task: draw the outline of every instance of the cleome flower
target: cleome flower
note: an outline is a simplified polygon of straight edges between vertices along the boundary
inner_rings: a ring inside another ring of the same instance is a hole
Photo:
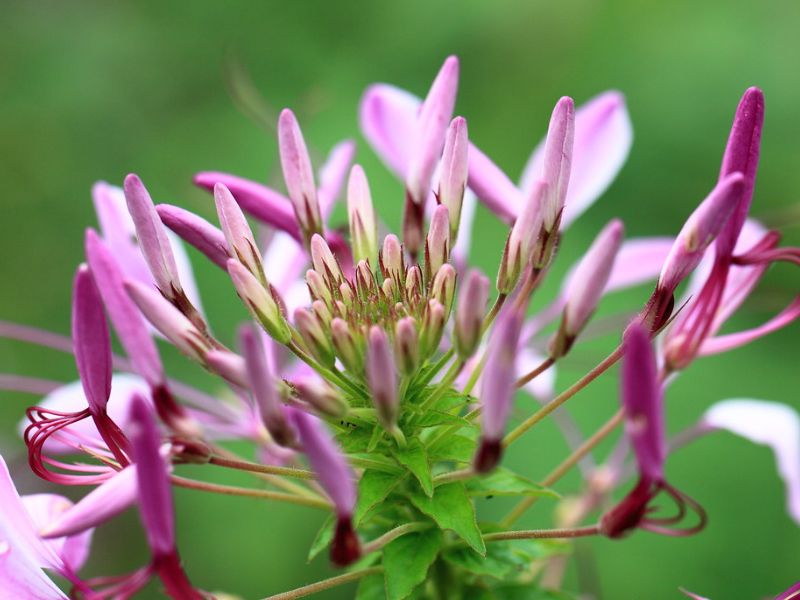
[[[567,274],[557,295],[535,315],[528,309],[555,265],[564,230],[606,190],[627,158],[633,134],[622,94],[608,91],[577,107],[570,97],[559,98],[517,185],[469,139],[467,119],[456,114],[459,61],[448,56],[423,100],[386,83],[369,86],[360,103],[359,120],[367,141],[402,184],[403,220],[400,234],[385,233],[367,174],[354,160],[355,143],[340,142],[316,172],[298,117],[289,108],[280,112],[276,136],[286,193],[232,174],[204,170],[194,182],[212,194],[216,223],[171,204],[156,204],[140,176],[129,174],[120,189],[101,182],[92,191],[101,230],[86,230],[85,261],[74,276],[72,338],[1,322],[0,335],[73,353],[80,381],[65,385],[11,375],[0,376],[0,386],[45,396],[30,409],[22,429],[31,471],[51,484],[91,486],[77,503],[19,499],[4,463],[0,464],[0,588],[24,597],[65,598],[43,568],[64,580],[75,598],[129,598],[156,579],[172,599],[213,597],[191,581],[178,549],[173,488],[291,503],[328,513],[309,555],[328,549],[331,562],[347,573],[277,597],[299,597],[350,581],[360,581],[362,597],[441,597],[442,588],[462,597],[539,586],[538,572],[555,582],[564,549],[540,540],[597,535],[620,539],[636,529],[684,536],[702,530],[706,515],[699,504],[666,480],[665,381],[704,354],[728,351],[789,323],[800,314],[798,299],[755,331],[719,335],[722,326],[773,262],[798,263],[798,250],[778,247],[779,236],[749,219],[763,115],[763,95],[748,89],[737,112],[718,180],[675,237],[626,239],[622,221],[611,219]],[[775,449],[792,516],[798,520],[797,426],[774,407],[732,400],[708,409],[694,434],[726,429]],[[556,365],[581,345],[606,294],[654,280],[654,292],[618,327],[623,343],[576,382],[556,394]],[[138,507],[151,558],[127,574],[78,577],[92,531],[133,506]],[[573,449],[540,484],[502,465],[514,442],[552,414]],[[583,439],[562,406],[622,359],[621,411],[593,436]],[[182,242],[190,244],[230,279],[229,301],[240,303],[249,318],[234,334],[216,331],[197,290]],[[537,500],[559,498],[550,488],[577,463],[590,478],[580,502],[559,504],[566,527],[515,531],[510,527]],[[637,485],[593,524],[580,524],[596,513],[621,478],[625,444],[601,467],[593,464],[592,449],[622,422],[637,466]],[[498,272],[486,274],[468,264],[477,201],[509,227],[507,239],[497,250]],[[168,376],[160,354],[176,352],[216,382],[206,390]],[[474,497],[517,496],[518,504],[498,523],[478,521]],[[195,475],[216,469],[234,469],[252,474],[258,486],[221,485]],[[519,390],[543,403],[519,418],[514,405]],[[346,199],[346,224],[330,220],[340,195]],[[677,507],[675,514],[662,516],[655,502],[669,497]],[[487,563],[503,573],[487,579]],[[112,333],[124,354],[113,353]],[[691,511],[697,522],[681,526]],[[686,298],[675,303],[688,279]]]

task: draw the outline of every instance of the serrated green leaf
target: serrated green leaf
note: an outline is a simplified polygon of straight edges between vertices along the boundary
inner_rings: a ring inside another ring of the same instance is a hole
[[[356,527],[364,517],[374,506],[384,501],[391,492],[403,478],[405,474],[391,474],[367,468],[364,472],[358,484],[358,498],[354,513],[354,519]]]
[[[487,475],[473,478],[466,483],[468,493],[473,496],[545,496],[555,498],[560,497],[557,493],[511,471],[502,467],[496,469]]]
[[[442,544],[442,534],[440,530],[434,528],[420,532],[408,534],[395,539],[383,549],[383,562],[388,600],[402,600],[408,597],[418,585],[424,582],[430,567],[436,559]]]
[[[434,519],[440,528],[452,530],[468,543],[472,548],[482,555],[487,551],[480,530],[477,525],[474,507],[462,482],[454,482],[436,487],[434,491],[434,495],[431,499],[417,491],[412,492],[410,499],[420,511]]]
[[[361,580],[358,586],[355,600],[386,600],[385,583],[384,576],[379,573],[365,577]]]
[[[475,452],[476,444],[474,440],[459,434],[456,434],[437,442],[428,449],[428,453],[431,460],[449,460],[459,462],[470,462]]]
[[[318,532],[313,541],[307,557],[308,562],[310,562],[331,543],[333,537],[336,519],[332,514],[325,521]]]
[[[398,462],[407,467],[419,482],[423,490],[427,496],[433,496],[433,485],[430,465],[425,447],[420,442],[418,439],[413,439],[408,442],[405,448],[397,449],[392,453]]]

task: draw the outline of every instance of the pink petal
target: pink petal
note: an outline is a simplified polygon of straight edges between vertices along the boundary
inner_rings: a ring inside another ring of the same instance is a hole
[[[137,499],[136,465],[131,465],[117,473],[90,492],[74,505],[67,501],[66,509],[51,513],[48,518],[37,521],[37,527],[41,535],[49,538],[67,535],[76,537],[69,539],[80,539],[86,534],[75,536],[75,534],[91,529],[111,519],[135,503]],[[49,542],[57,542],[62,538],[58,538]]]
[[[581,106],[575,113],[575,133],[571,175],[564,213],[562,219],[562,227],[567,227],[599,198],[615,178],[628,156],[632,142],[632,127],[623,95],[616,91],[608,91],[597,96]],[[531,156],[523,172],[520,182],[520,189],[527,192],[542,172],[544,157],[544,141],[542,141]]]
[[[493,163],[491,159],[473,144],[470,144],[468,154],[469,171],[468,182],[469,187],[486,207],[504,221],[510,224],[515,220],[523,204],[526,195],[521,192],[498,166]]]
[[[287,197],[268,187],[247,179],[221,172],[200,172],[194,176],[194,184],[212,191],[217,183],[222,183],[228,188],[242,209],[258,220],[290,234],[296,239],[301,240],[300,232],[291,203]]]
[[[768,321],[758,327],[736,333],[713,337],[704,341],[700,348],[700,355],[706,356],[731,350],[747,344],[782,328],[788,325],[800,316],[800,295],[798,295],[785,309]]]
[[[543,401],[549,401],[555,396],[555,389],[556,371],[555,367],[551,367],[525,385],[523,389],[537,399]],[[528,347],[523,347],[518,351],[517,366],[517,378],[522,377],[540,365],[546,359],[546,355],[541,354],[532,348]]]
[[[73,507],[73,503],[63,496],[52,494],[35,494],[22,496],[22,501],[38,533],[43,529]],[[85,530],[78,535],[66,534],[71,537],[60,537],[45,541],[61,559],[68,568],[75,572],[81,569],[88,557],[93,531]]]
[[[356,148],[355,142],[351,140],[344,140],[332,148],[325,162],[320,169],[318,174],[319,180],[318,195],[323,221],[327,220],[341,192],[355,154]]]
[[[0,541],[0,586],[6,598],[38,600],[68,600],[68,598],[45,573],[25,552],[13,547],[6,541]]]
[[[388,168],[393,171],[398,178],[405,179],[407,169],[409,165],[413,148],[417,117],[422,101],[411,93],[389,84],[372,84],[365,92],[361,100],[359,110],[359,121],[362,132],[374,150]]]
[[[796,523],[800,524],[800,417],[794,409],[784,404],[759,400],[745,399],[732,399],[717,403],[707,410],[702,421],[715,428],[724,429],[747,439],[754,443],[769,446],[774,453],[779,474],[785,483],[787,508],[790,515]]]

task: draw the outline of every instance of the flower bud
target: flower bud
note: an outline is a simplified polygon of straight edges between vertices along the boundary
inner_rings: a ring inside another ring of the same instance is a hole
[[[300,410],[291,410],[290,415],[299,435],[303,450],[318,478],[320,484],[333,502],[337,515],[337,525],[331,545],[331,560],[339,566],[346,566],[359,558],[360,554],[359,542],[351,523],[356,501],[356,490],[355,477],[342,452],[323,423],[319,419]]]
[[[688,218],[678,235],[662,268],[657,287],[671,294],[683,279],[697,267],[706,249],[722,229],[739,202],[745,189],[745,177],[737,172],[724,177]]]
[[[207,339],[193,323],[186,318],[183,313],[167,300],[157,291],[146,285],[139,282],[125,281],[124,285],[128,294],[150,323],[157,329],[182,352],[191,358],[203,363],[205,355],[211,348]]]
[[[481,338],[481,333],[489,291],[489,280],[478,271],[474,270],[468,273],[459,296],[456,312],[454,329],[456,348],[459,356],[463,359],[469,358],[474,353]]]
[[[415,299],[421,298],[424,291],[421,268],[417,265],[411,265],[406,272],[405,284],[406,296],[409,301],[413,303]]]
[[[443,205],[438,205],[434,211],[426,240],[425,251],[425,261],[426,277],[428,281],[431,281],[441,266],[447,262],[449,255],[450,242],[449,237],[450,228],[449,221],[448,208]]]
[[[241,209],[226,186],[218,182],[214,188],[214,194],[217,212],[221,227],[227,243],[228,252],[231,257],[236,259],[248,269],[250,273],[260,280],[263,285],[267,285],[262,263],[261,256],[251,229]]]
[[[399,399],[397,393],[397,381],[392,353],[388,338],[382,328],[378,326],[371,326],[368,337],[365,368],[369,387],[372,394],[372,401],[377,411],[378,417],[386,430],[391,431],[395,429],[399,408]]]
[[[497,278],[497,288],[500,293],[508,295],[514,290],[523,270],[530,262],[542,225],[544,206],[548,193],[548,185],[543,181],[537,181],[532,186],[531,193],[520,214],[510,231],[503,254]]]
[[[227,266],[230,277],[238,294],[256,321],[277,341],[282,344],[288,343],[291,338],[291,333],[278,303],[273,296],[271,289],[266,289],[247,268],[235,259],[229,259]]]
[[[377,288],[374,275],[367,260],[360,260],[356,266],[355,275],[356,289],[361,300],[367,302],[371,301],[371,296],[376,293]]]
[[[448,318],[453,304],[455,291],[456,279],[456,272],[454,267],[449,264],[444,264],[438,271],[432,282],[431,289],[431,297],[439,301],[443,306],[445,310],[445,319]]]
[[[304,308],[299,308],[293,313],[295,324],[303,339],[307,348],[318,361],[325,366],[329,367],[333,366],[335,359],[332,345],[320,321],[315,314]]]
[[[437,299],[433,299],[428,302],[427,308],[423,316],[419,345],[420,349],[420,356],[423,360],[436,352],[442,337],[446,320],[446,309]]]
[[[275,442],[284,447],[296,446],[297,440],[296,432],[290,424],[278,389],[276,380],[270,368],[259,334],[250,327],[245,325],[240,332],[240,342],[245,361],[247,381],[252,394],[261,414],[262,421]]]
[[[92,415],[97,417],[105,413],[111,390],[112,361],[111,340],[104,310],[98,290],[89,268],[84,263],[78,269],[74,278],[72,312],[72,328],[73,348],[81,383]]]
[[[502,441],[507,420],[511,410],[516,389],[516,359],[523,316],[521,312],[513,308],[508,308],[501,313],[492,331],[487,350],[485,367],[483,372],[480,399],[482,408],[481,443],[474,460],[474,467],[477,472],[484,473],[491,471],[499,462],[502,452]]]
[[[404,317],[397,322],[395,329],[394,352],[398,368],[401,373],[405,375],[410,375],[414,373],[419,364],[419,337],[416,327],[415,320],[411,317]]]
[[[285,108],[280,115],[278,123],[279,150],[282,168],[287,190],[295,212],[296,217],[306,243],[309,244],[313,235],[322,233],[323,227],[311,163],[303,136],[293,112]]]
[[[170,243],[167,237],[166,231],[160,219],[150,196],[139,177],[130,173],[124,180],[124,192],[129,212],[133,220],[140,248],[157,287],[167,299],[173,302],[184,295],[180,282],[177,267]]]
[[[300,400],[304,401],[316,411],[322,415],[336,418],[340,418],[346,415],[348,407],[346,401],[330,386],[320,379],[306,377],[297,379],[293,383],[294,387]]]
[[[205,354],[205,362],[208,369],[217,374],[229,382],[242,388],[249,388],[250,384],[247,375],[247,370],[244,358],[235,353],[225,349],[214,349]]]
[[[624,233],[624,227],[621,221],[614,219],[600,233],[579,263],[570,280],[570,287],[567,291],[567,300],[563,313],[561,326],[550,342],[550,356],[555,359],[564,356],[577,336],[582,330],[598,304],[610,276]]]
[[[331,322],[331,331],[332,343],[337,356],[348,371],[357,374],[362,372],[364,364],[363,355],[363,351],[357,343],[347,323],[344,319],[336,317]]]
[[[352,250],[356,261],[365,260],[374,261],[377,257],[377,223],[375,218],[370,190],[364,171],[360,165],[354,165],[350,173],[347,191],[348,213]]]
[[[544,205],[543,226],[548,233],[552,234],[555,230],[560,219],[565,203],[571,168],[574,136],[574,101],[568,97],[562,97],[556,105],[552,114],[544,149],[544,169],[542,177],[548,185],[548,196]]]
[[[462,117],[457,117],[451,121],[447,132],[442,159],[438,196],[438,201],[449,210],[450,242],[453,246],[457,237],[460,220],[462,204],[468,176],[468,151],[469,145],[467,131],[467,121]]]
[[[310,251],[314,268],[324,279],[331,288],[337,288],[344,280],[344,276],[338,261],[325,240],[320,234],[314,234],[310,243]]]
[[[216,265],[222,269],[226,269],[226,263],[229,257],[228,250],[228,245],[222,231],[201,217],[185,209],[168,204],[160,204],[156,206],[156,210],[162,222],[176,234],[203,254]]]
[[[322,275],[315,270],[309,269],[306,273],[305,279],[308,286],[310,295],[313,300],[322,300],[327,306],[332,307],[333,303],[333,299],[332,294]]]
[[[403,248],[398,238],[391,234],[384,237],[383,248],[379,258],[380,269],[384,277],[394,279],[398,285],[402,285],[404,281],[405,271],[405,267],[403,253]]]

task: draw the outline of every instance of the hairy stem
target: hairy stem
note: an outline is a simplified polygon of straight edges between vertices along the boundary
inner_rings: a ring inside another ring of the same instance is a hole
[[[327,510],[331,509],[330,503],[324,500],[280,492],[252,489],[204,482],[185,478],[173,475],[170,479],[173,484],[180,487],[213,493],[238,496],[259,498],[289,503]]]
[[[526,539],[548,539],[573,538],[590,536],[599,534],[599,525],[592,525],[590,526],[574,528],[551,529],[508,531],[486,534],[482,536],[485,542]]]
[[[549,357],[539,364],[539,365],[516,381],[516,387],[518,388],[522,387],[537,377],[551,367],[555,363],[555,359]]]
[[[363,546],[362,550],[363,556],[381,549],[392,541],[406,534],[424,530],[431,527],[431,523],[417,522],[412,522],[401,525],[394,528],[368,543]]]
[[[624,420],[624,411],[620,409],[589,438],[574,451],[541,481],[542,485],[548,487],[553,485],[614,430]],[[510,527],[532,506],[536,503],[538,497],[531,496],[520,501],[501,522],[503,527]]]
[[[337,586],[357,581],[369,575],[381,573],[384,569],[380,566],[374,566],[330,578],[286,592],[270,596],[262,600],[292,600],[330,589]]]
[[[219,466],[244,471],[305,479],[315,479],[316,475],[312,471],[301,469],[268,465],[264,465],[247,461],[225,458],[217,456],[213,456],[209,459],[209,463]]]
[[[512,443],[572,397],[587,386],[598,377],[612,366],[621,358],[623,353],[622,346],[620,346],[607,357],[574,384],[532,415],[504,437],[503,443],[506,447]]]

